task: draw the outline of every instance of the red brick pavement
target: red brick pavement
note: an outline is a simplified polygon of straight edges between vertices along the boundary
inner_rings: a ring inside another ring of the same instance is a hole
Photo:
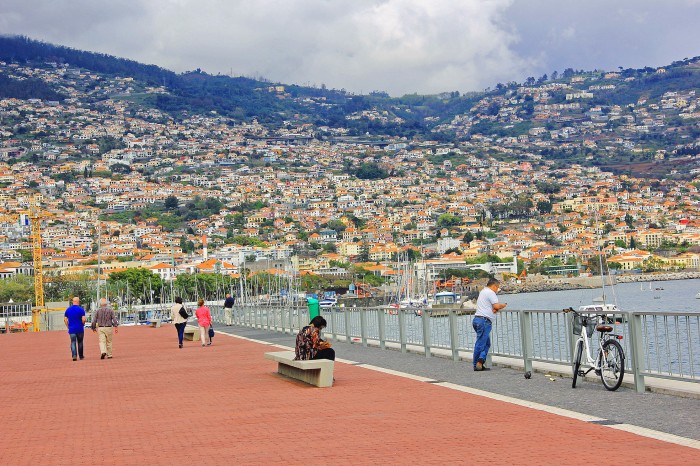
[[[275,363],[262,357],[271,347],[218,334],[212,347],[202,348],[198,342],[187,342],[183,350],[177,348],[175,329],[171,325],[158,328],[124,327],[114,339],[114,360],[100,360],[96,335],[85,333],[85,361],[71,361],[68,334],[57,332],[2,335],[0,339],[0,410],[0,465],[153,464],[455,464],[487,463],[498,464],[585,464],[598,463],[647,464],[700,464],[700,451],[514,405],[344,364],[336,364],[336,386],[323,390],[275,375]]]

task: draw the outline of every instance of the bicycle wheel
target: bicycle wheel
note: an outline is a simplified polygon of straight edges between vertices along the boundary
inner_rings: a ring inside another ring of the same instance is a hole
[[[577,379],[581,364],[583,345],[583,341],[577,340],[575,351],[574,353],[575,355],[573,371],[573,375],[572,388],[575,388],[576,386]]]
[[[613,391],[617,390],[621,385],[624,375],[624,353],[620,344],[615,340],[607,340],[603,345],[602,350],[602,354],[599,353],[600,367],[600,373],[601,379],[606,389]]]

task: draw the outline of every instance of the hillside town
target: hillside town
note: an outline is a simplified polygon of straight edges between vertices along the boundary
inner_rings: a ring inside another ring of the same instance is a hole
[[[630,79],[618,72],[568,73],[525,83],[499,95],[485,94],[468,112],[434,125],[433,131],[455,134],[454,142],[402,137],[365,138],[349,136],[346,130],[290,120],[279,128],[243,119],[234,121],[214,113],[177,118],[139,103],[143,96],[168,94],[167,88],[146,86],[131,78],[112,77],[57,63],[34,65],[2,62],[0,73],[16,80],[39,79],[69,97],[61,101],[3,98],[0,106],[0,278],[32,274],[32,231],[24,218],[34,206],[40,215],[43,273],[48,277],[109,273],[144,267],[168,282],[181,274],[216,273],[239,277],[244,270],[325,275],[342,274],[353,263],[390,283],[398,275],[401,258],[420,259],[435,280],[443,269],[462,269],[482,256],[498,256],[502,262],[523,261],[503,278],[520,277],[520,272],[576,275],[594,272],[591,259],[602,253],[613,270],[646,272],[700,269],[700,218],[700,95],[693,89],[671,91],[624,105],[591,105],[586,102]],[[631,173],[616,175],[590,160],[623,152],[630,155],[630,163],[682,164],[663,178],[647,178]],[[356,112],[345,118],[401,124],[401,118],[382,110]],[[351,169],[365,164],[389,175],[382,177],[358,177]],[[578,153],[581,163],[563,163],[542,151]],[[292,99],[282,85],[257,90]],[[310,106],[326,106],[322,99],[304,97],[299,102]],[[676,145],[659,144],[672,137]],[[496,125],[505,132],[487,132]],[[651,71],[663,75],[664,67]]]

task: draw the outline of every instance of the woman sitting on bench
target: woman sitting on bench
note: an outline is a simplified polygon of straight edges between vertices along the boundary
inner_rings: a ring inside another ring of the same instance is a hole
[[[296,352],[295,360],[327,359],[331,360],[335,360],[335,351],[331,347],[330,342],[323,340],[320,336],[320,331],[327,326],[326,320],[320,316],[316,316],[311,321],[309,325],[302,328],[296,338],[295,354]]]

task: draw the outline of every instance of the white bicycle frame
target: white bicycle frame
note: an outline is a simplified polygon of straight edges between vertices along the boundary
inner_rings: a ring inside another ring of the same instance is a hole
[[[596,356],[595,360],[591,355],[591,346],[589,340],[587,329],[587,325],[582,325],[581,333],[577,341],[582,341],[585,350],[586,364],[591,367],[595,370],[600,370],[601,364],[600,366],[601,360],[600,362]],[[601,337],[598,340],[598,345],[599,351],[596,355],[601,353],[605,355],[603,351],[603,345],[604,341]]]

